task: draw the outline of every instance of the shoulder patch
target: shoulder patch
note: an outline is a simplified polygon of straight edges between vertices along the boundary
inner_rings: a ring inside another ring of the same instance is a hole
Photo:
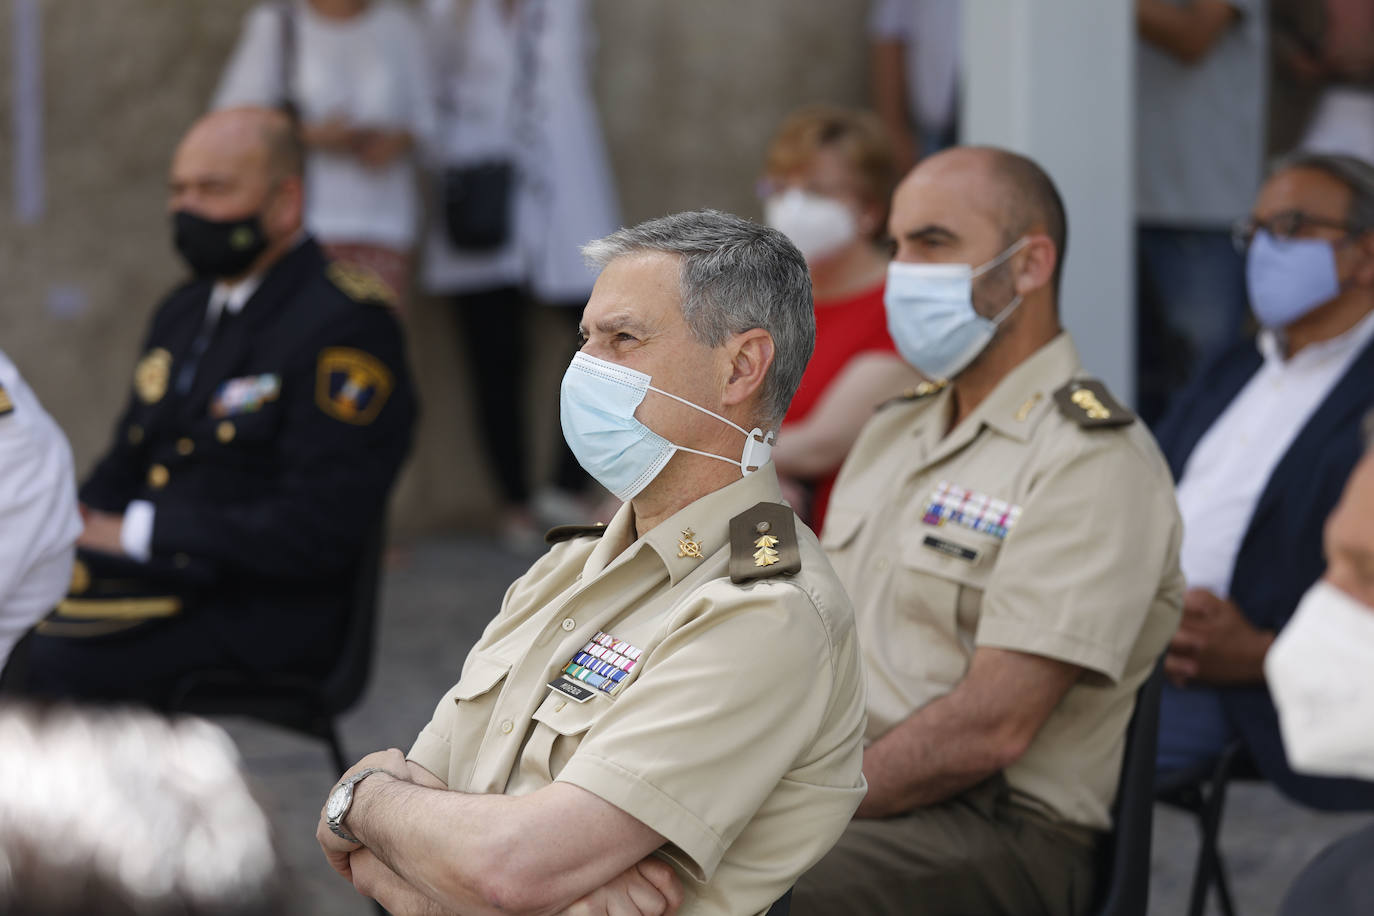
[[[161,400],[167,390],[173,358],[167,349],[159,347],[151,350],[142,357],[136,365],[134,373],[134,388],[139,398],[146,404],[154,404]]]
[[[395,292],[374,271],[349,261],[337,260],[331,262],[326,269],[326,277],[348,297],[358,302],[393,307],[397,305]]]
[[[778,503],[761,502],[730,520],[730,550],[729,571],[732,582],[739,584],[780,575],[793,575],[801,570],[801,560],[795,525],[795,515],[791,509]]]
[[[881,410],[894,404],[905,403],[924,399],[938,393],[947,386],[947,382],[943,381],[936,382],[924,381],[916,386],[905,391],[901,394],[878,404],[875,410]]]
[[[0,417],[8,415],[14,412],[15,407],[12,399],[2,384],[0,384]]]
[[[1083,428],[1122,427],[1130,425],[1136,421],[1136,414],[1116,401],[1099,380],[1085,378],[1072,380],[1055,392],[1053,397],[1062,414]]]
[[[356,425],[368,425],[378,416],[394,386],[394,379],[388,367],[371,354],[354,348],[334,347],[321,351],[317,363],[316,404],[325,414],[341,421]]]
[[[546,543],[552,545],[579,537],[587,536],[599,538],[605,533],[606,527],[605,523],[599,523],[588,525],[562,525],[551,528],[546,532],[544,539]]]

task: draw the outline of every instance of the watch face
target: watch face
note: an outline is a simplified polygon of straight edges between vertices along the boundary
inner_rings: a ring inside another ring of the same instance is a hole
[[[327,800],[326,809],[326,816],[330,819],[338,819],[348,807],[352,793],[352,784],[346,784],[336,788]]]

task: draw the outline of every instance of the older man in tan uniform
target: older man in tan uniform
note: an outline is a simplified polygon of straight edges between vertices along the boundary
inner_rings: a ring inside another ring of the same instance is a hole
[[[878,411],[847,458],[833,496],[822,541],[853,598],[868,676],[869,710],[864,768],[871,791],[838,846],[796,887],[794,913],[1076,914],[1093,902],[1095,841],[1112,826],[1110,816],[1133,699],[1178,623],[1182,590],[1178,566],[1180,527],[1168,471],[1150,434],[1095,381],[1085,378],[1073,342],[1059,326],[1055,290],[1067,232],[1061,202],[1049,178],[1031,161],[996,149],[957,149],[925,160],[897,190],[890,225],[898,247],[886,292],[890,328],[900,351],[933,382]]]
[[[627,502],[608,525],[553,530],[554,548],[516,582],[405,760],[396,750],[365,757],[330,796],[317,834],[336,868],[396,912],[555,912],[583,898],[584,912],[658,911],[681,900],[683,914],[753,914],[765,912],[839,836],[862,797],[863,678],[850,604],[816,539],[783,504],[767,447],[810,355],[815,330],[805,261],[779,232],[706,210],[653,221],[588,246],[588,258],[604,267],[582,321],[586,342],[563,379],[562,420],[569,445],[589,472]]]

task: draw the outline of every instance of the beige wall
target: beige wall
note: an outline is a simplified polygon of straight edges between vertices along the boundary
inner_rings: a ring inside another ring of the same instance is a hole
[[[88,468],[102,448],[121,403],[149,310],[179,274],[162,209],[166,160],[178,136],[206,103],[250,0],[42,0],[47,210],[39,224],[19,227],[13,217],[9,0],[0,2],[0,341],[69,435],[81,470]],[[861,103],[864,93],[863,0],[593,0],[600,37],[596,87],[627,223],[679,209],[714,206],[758,217],[753,184],[767,136],[785,112],[810,100]],[[420,301],[409,318],[413,360],[425,407],[418,445],[396,495],[395,527],[408,532],[484,522],[494,504],[488,477],[476,448],[456,332],[443,303]],[[556,425],[556,387],[568,350],[545,319],[534,342],[539,376],[532,390],[539,458],[546,458]],[[87,308],[71,318],[51,315],[49,303],[73,299]]]

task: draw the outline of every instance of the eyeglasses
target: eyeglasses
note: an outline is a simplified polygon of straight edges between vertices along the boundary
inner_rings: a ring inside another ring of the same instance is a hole
[[[1268,220],[1257,220],[1253,216],[1242,218],[1232,225],[1232,241],[1238,251],[1244,254],[1252,242],[1256,232],[1262,229],[1268,232],[1278,241],[1286,241],[1296,238],[1308,237],[1312,228],[1329,228],[1340,229],[1347,235],[1356,234],[1367,229],[1353,223],[1316,217],[1297,210],[1283,211]]]

